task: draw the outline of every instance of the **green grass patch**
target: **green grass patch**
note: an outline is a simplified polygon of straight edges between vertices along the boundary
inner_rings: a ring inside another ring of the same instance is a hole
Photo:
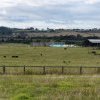
[[[80,47],[76,48],[67,48],[65,51],[64,48],[60,48],[46,47],[32,47],[28,45],[9,44],[3,44],[1,45],[0,46],[0,66],[6,65],[9,66],[24,66],[22,65],[31,66],[100,66],[100,56],[99,54],[100,50],[95,50],[96,53],[97,51],[97,55],[95,55],[92,53],[90,53],[94,50],[91,48],[84,48]],[[18,56],[18,58],[14,58],[11,56]],[[42,57],[41,55],[42,53]]]
[[[100,76],[95,75],[93,76],[74,76],[56,75],[52,75],[40,76],[42,75],[27,76],[21,75],[23,76],[0,76],[0,99],[3,100],[59,100],[65,99],[72,100],[80,100],[80,97],[83,100],[86,98],[88,99],[86,100],[99,100],[100,98]]]

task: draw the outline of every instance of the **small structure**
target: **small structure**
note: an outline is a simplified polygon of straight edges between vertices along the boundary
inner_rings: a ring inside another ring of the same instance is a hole
[[[63,42],[33,42],[31,45],[35,47],[65,47],[65,43]]]
[[[89,39],[85,41],[84,44],[86,46],[91,46],[96,47],[100,47],[100,39]]]
[[[55,42],[53,43],[52,43],[48,46],[53,47],[65,47],[65,43],[63,42]]]
[[[42,47],[49,46],[51,44],[48,42],[32,42],[31,46],[32,45],[34,47]]]

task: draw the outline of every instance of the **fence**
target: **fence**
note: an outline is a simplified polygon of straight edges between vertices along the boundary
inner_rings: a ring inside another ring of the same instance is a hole
[[[16,75],[24,74],[28,75],[33,74],[44,74],[42,75],[49,74],[71,74],[69,75],[76,74],[81,74],[79,75],[86,74],[100,74],[100,67],[81,67],[83,66],[79,67],[65,66],[0,66],[0,74],[4,74],[2,75],[7,74],[18,74]]]

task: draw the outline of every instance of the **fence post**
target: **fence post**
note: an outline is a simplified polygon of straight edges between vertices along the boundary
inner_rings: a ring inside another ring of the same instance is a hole
[[[64,67],[62,65],[62,74],[64,74]]]
[[[7,67],[3,66],[3,74],[5,74],[6,68]]]
[[[97,70],[97,74],[100,74],[100,67],[98,67]]]
[[[26,70],[26,69],[24,65],[24,75]]]
[[[82,67],[80,67],[80,76],[82,73]]]
[[[45,71],[46,67],[44,65],[43,70],[43,74],[46,74],[46,69]]]

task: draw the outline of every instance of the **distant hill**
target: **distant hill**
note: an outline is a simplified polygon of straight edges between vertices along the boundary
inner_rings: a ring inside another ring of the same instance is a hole
[[[95,28],[91,29],[48,29],[50,28],[44,29],[40,29],[31,27],[29,28],[24,29],[18,28],[12,28],[1,26],[0,29],[0,36],[15,35],[15,36],[22,35],[23,36],[24,35],[28,35],[30,37],[44,36],[48,37],[59,36],[74,35],[75,35],[75,36],[79,34],[80,35],[84,36],[85,37],[92,36],[96,36],[100,37],[100,29]]]
[[[1,27],[0,28],[0,43],[20,43],[29,44],[33,42],[51,42],[49,41],[58,42],[63,42],[67,44],[74,44],[81,45],[83,44],[85,40],[90,39],[99,38],[100,40],[100,29],[95,29],[97,28],[91,29],[50,29],[48,28],[44,30],[44,29],[32,28],[33,27],[24,29],[17,28]]]
[[[11,28],[5,27],[0,27],[0,35],[12,35],[12,33],[13,33]]]
[[[95,28],[91,29],[50,29],[48,28],[44,30],[45,29],[41,29],[41,30],[37,28],[36,29],[32,28],[27,28],[29,29],[25,28],[27,29],[13,29],[13,32],[17,33],[21,32],[19,33],[24,33],[22,32],[27,33],[56,33],[54,34],[61,33],[73,33],[73,32],[78,34],[79,32],[79,34],[84,33],[88,33],[86,34],[91,33],[100,33],[100,29]]]

